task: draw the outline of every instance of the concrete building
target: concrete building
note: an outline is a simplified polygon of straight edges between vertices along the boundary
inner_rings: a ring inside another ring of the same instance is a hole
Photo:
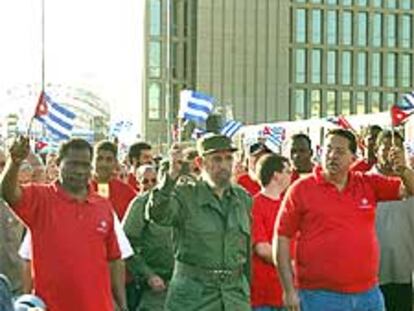
[[[315,118],[341,114],[347,115],[385,111],[396,101],[400,94],[413,90],[413,25],[414,5],[410,0],[147,0],[146,13],[146,62],[143,114],[143,132],[146,139],[153,142],[165,141],[169,125],[176,120],[179,91],[184,88],[196,89],[212,95],[223,105],[232,105],[235,118],[248,124]],[[170,15],[167,9],[169,3],[171,8]]]

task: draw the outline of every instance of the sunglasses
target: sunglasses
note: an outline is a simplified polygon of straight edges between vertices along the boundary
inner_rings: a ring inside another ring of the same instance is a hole
[[[154,184],[158,181],[157,180],[156,178],[148,179],[144,178],[142,181],[142,184],[148,184],[150,182]]]

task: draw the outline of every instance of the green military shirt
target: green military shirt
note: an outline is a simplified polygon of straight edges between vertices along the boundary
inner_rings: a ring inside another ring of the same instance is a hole
[[[150,217],[160,224],[173,227],[173,239],[175,246],[175,257],[177,261],[174,274],[170,286],[165,309],[178,311],[195,310],[232,310],[250,310],[250,298],[249,282],[251,249],[250,242],[251,199],[247,193],[238,186],[232,185],[219,199],[205,181],[196,181],[177,185],[166,175],[163,182],[151,194],[147,207]],[[243,270],[239,277],[228,280],[217,280],[203,277],[204,271],[233,270]],[[199,275],[193,271],[194,277],[188,277],[179,272],[180,263],[200,271]]]
[[[125,218],[123,227],[134,251],[134,255],[126,261],[128,270],[145,284],[149,277],[156,275],[160,276],[164,281],[168,282],[172,275],[174,263],[171,235],[171,228],[161,226],[148,219],[145,219],[145,204],[148,199],[148,193],[135,198],[130,204],[129,211]]]

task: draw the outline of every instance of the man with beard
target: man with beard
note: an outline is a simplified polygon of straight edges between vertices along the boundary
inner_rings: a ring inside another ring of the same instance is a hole
[[[306,311],[311,310],[361,310],[384,311],[384,303],[378,284],[379,253],[375,230],[375,218],[376,202],[381,201],[397,200],[407,193],[414,194],[414,172],[405,165],[404,150],[396,146],[391,147],[389,155],[394,170],[399,177],[387,177],[350,171],[350,166],[355,159],[357,145],[353,133],[343,129],[337,129],[327,133],[322,160],[322,166],[315,168],[313,174],[298,181],[289,188],[283,201],[277,222],[277,264],[284,291],[285,306],[290,310]],[[290,239],[296,236],[295,279],[299,294],[294,286],[290,252]]]
[[[152,191],[146,207],[151,219],[160,224],[173,227],[173,237],[175,248],[175,265],[166,300],[166,310],[176,311],[189,310],[250,310],[249,288],[250,266],[250,222],[251,200],[248,194],[238,186],[231,184],[231,176],[233,161],[233,154],[236,150],[228,136],[209,134],[197,140],[198,166],[201,170],[200,180],[181,183],[177,181],[182,164],[173,156],[167,173],[163,172],[159,185]]]
[[[29,152],[29,139],[20,136],[10,148],[10,154],[0,180],[0,188],[6,201],[12,209],[26,225],[32,234],[33,252],[33,266],[35,277],[34,292],[45,301],[50,311],[66,311],[76,309],[82,311],[96,310],[109,311],[114,310],[113,297],[121,310],[127,310],[124,287],[118,263],[121,255],[114,229],[114,216],[110,202],[88,189],[93,151],[87,140],[73,139],[61,145],[58,158],[59,172],[59,179],[51,184],[18,186],[17,177],[20,165],[26,158]]]

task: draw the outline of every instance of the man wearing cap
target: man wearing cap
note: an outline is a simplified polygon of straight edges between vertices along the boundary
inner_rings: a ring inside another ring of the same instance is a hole
[[[172,156],[169,171],[161,174],[161,182],[151,193],[146,207],[150,218],[161,225],[172,226],[176,260],[173,274],[167,294],[166,310],[250,310],[249,284],[250,264],[250,223],[251,199],[245,191],[236,185],[231,184],[231,177],[234,148],[230,139],[222,135],[208,134],[196,142],[199,155],[197,162],[201,170],[200,180],[183,183],[176,182],[179,176],[180,162]]]

